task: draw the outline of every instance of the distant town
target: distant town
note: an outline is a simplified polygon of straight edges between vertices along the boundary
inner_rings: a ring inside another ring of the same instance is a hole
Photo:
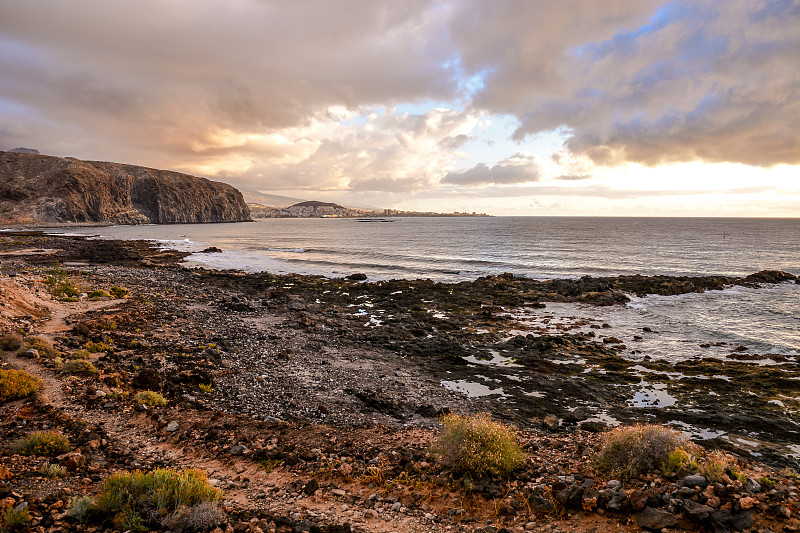
[[[253,218],[362,218],[373,217],[377,218],[384,217],[487,217],[491,215],[481,213],[458,212],[448,213],[408,211],[389,209],[364,209],[344,207],[335,203],[315,201],[303,201],[287,207],[274,207],[256,203],[248,203]]]

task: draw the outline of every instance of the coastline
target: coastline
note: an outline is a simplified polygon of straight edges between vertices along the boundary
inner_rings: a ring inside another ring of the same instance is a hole
[[[564,331],[544,333],[533,328],[508,338],[508,332],[522,327],[504,308],[526,308],[532,313],[551,302],[579,302],[589,305],[619,305],[629,292],[676,294],[719,288],[734,282],[751,286],[782,279],[768,272],[749,279],[720,276],[688,279],[665,276],[539,282],[500,275],[450,285],[423,280],[395,280],[370,283],[296,275],[282,276],[184,268],[180,263],[187,253],[160,250],[143,241],[95,241],[78,238],[4,232],[0,278],[19,301],[30,301],[27,312],[3,317],[4,326],[46,336],[65,352],[86,342],[113,342],[114,350],[91,357],[102,374],[83,378],[59,379],[57,363],[44,356],[32,361],[8,353],[3,362],[47,376],[46,395],[1,406],[10,421],[23,413],[32,426],[54,424],[71,429],[89,459],[73,490],[90,490],[112,468],[152,467],[161,464],[192,464],[218,471],[232,515],[242,524],[261,512],[257,527],[266,531],[279,515],[295,525],[317,513],[317,527],[348,524],[360,531],[436,531],[451,527],[474,531],[488,519],[513,529],[534,520],[542,528],[556,522],[579,528],[604,517],[593,512],[561,514],[557,502],[547,512],[515,509],[503,515],[492,514],[507,486],[491,480],[461,508],[450,476],[429,463],[426,451],[442,412],[489,412],[522,428],[525,444],[552,458],[545,469],[526,472],[519,483],[554,484],[561,477],[578,474],[602,481],[583,457],[596,446],[609,421],[676,420],[701,429],[733,428],[730,439],[711,439],[703,444],[736,453],[751,467],[780,469],[798,464],[786,455],[785,444],[800,442],[798,425],[768,403],[796,372],[797,363],[762,357],[791,368],[789,375],[775,365],[760,365],[732,346],[730,361],[703,360],[672,364],[660,360],[636,364],[619,356],[621,343],[598,325],[596,336]],[[639,385],[639,365],[661,375],[671,394],[699,403],[711,392],[722,396],[714,412],[664,408],[633,409],[625,403]],[[59,302],[44,292],[41,279],[60,261],[72,278],[86,288],[122,285],[132,292],[123,300]],[[408,472],[432,483],[429,493],[413,504],[413,486],[383,491],[368,475],[369,467],[387,468],[387,480]],[[112,391],[135,391],[143,385],[161,390],[170,401],[168,408],[137,410],[129,399]],[[502,400],[491,396],[470,397],[441,383],[473,383],[476,370],[504,390]],[[517,368],[543,397],[512,395],[508,370]],[[18,493],[38,490],[23,459],[12,458]],[[140,450],[124,443],[126,430],[153,444]],[[756,376],[762,389],[753,396],[738,392]],[[24,430],[13,422],[3,425],[4,437],[16,437]],[[615,531],[627,528],[629,512],[615,515]],[[377,328],[365,308],[387,311]],[[265,462],[282,462],[271,473],[257,467]],[[668,375],[677,371],[689,377],[674,385]],[[342,504],[361,513],[358,517],[341,511]],[[100,438],[80,436],[86,427]],[[388,511],[399,501],[406,512]],[[729,379],[707,379],[724,373]],[[736,439],[756,443],[748,448]]]

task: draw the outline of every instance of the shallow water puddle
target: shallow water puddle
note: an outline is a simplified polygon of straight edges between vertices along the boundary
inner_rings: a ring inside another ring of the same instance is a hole
[[[520,367],[523,366],[515,363],[516,359],[502,356],[496,350],[489,350],[490,354],[492,355],[492,359],[479,359],[472,355],[463,357],[464,360],[470,363],[481,365],[485,365],[503,367]]]
[[[651,384],[647,381],[643,381],[638,385],[642,388],[635,393],[633,398],[626,402],[633,407],[649,407],[662,408],[674,405],[678,400],[666,391],[666,385],[659,383]]]
[[[470,398],[494,395],[498,395],[502,397],[506,396],[502,387],[500,387],[493,389],[487,386],[476,382],[472,382],[464,380],[450,381],[443,380],[439,383],[447,389],[456,392],[463,394]]]

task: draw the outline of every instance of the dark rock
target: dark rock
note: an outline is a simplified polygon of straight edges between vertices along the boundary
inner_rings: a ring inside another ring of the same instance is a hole
[[[363,273],[353,273],[355,274],[347,275],[345,279],[356,281],[363,281],[367,279],[367,275]]]
[[[236,445],[232,447],[231,448],[229,453],[234,456],[239,456],[243,455],[245,451],[245,447],[241,445]]]
[[[309,496],[314,494],[319,488],[319,483],[316,479],[312,479],[304,486],[303,491],[305,494],[309,495]]]
[[[707,478],[701,475],[697,474],[692,474],[694,475],[689,475],[683,478],[681,482],[684,487],[696,487],[705,488],[708,484]]]
[[[659,531],[665,528],[670,528],[676,526],[678,522],[676,517],[673,514],[663,510],[650,507],[646,507],[642,512],[637,515],[637,522],[640,527],[655,531]]]
[[[761,491],[761,484],[756,481],[748,477],[746,480],[746,490],[753,493],[757,493]]]
[[[692,500],[683,500],[683,508],[685,516],[694,522],[699,523],[706,521],[711,514],[715,511],[713,508],[696,502]]]
[[[200,253],[222,253],[222,251],[219,247],[212,246],[202,250]]]

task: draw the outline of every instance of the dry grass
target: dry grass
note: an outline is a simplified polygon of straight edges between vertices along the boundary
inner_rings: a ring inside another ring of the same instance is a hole
[[[167,401],[162,395],[157,392],[151,391],[143,391],[138,393],[134,396],[134,400],[139,404],[155,407],[155,406],[162,407],[166,405]]]
[[[602,447],[596,458],[596,464],[598,469],[624,480],[633,478],[643,474],[658,471],[670,460],[670,455],[678,448],[685,447],[688,443],[688,439],[679,432],[663,426],[650,424],[638,424],[633,426],[625,426],[616,428],[606,433]]]
[[[454,414],[444,415],[440,420],[443,426],[441,434],[432,447],[431,452],[438,461],[455,472],[478,477],[486,475],[506,476],[525,462],[526,455],[517,442],[516,429],[493,420],[488,414],[484,413],[472,416],[466,416]]]
[[[62,367],[62,372],[71,375],[93,375],[98,373],[98,371],[94,364],[89,361],[81,359],[74,359],[64,363]]]

